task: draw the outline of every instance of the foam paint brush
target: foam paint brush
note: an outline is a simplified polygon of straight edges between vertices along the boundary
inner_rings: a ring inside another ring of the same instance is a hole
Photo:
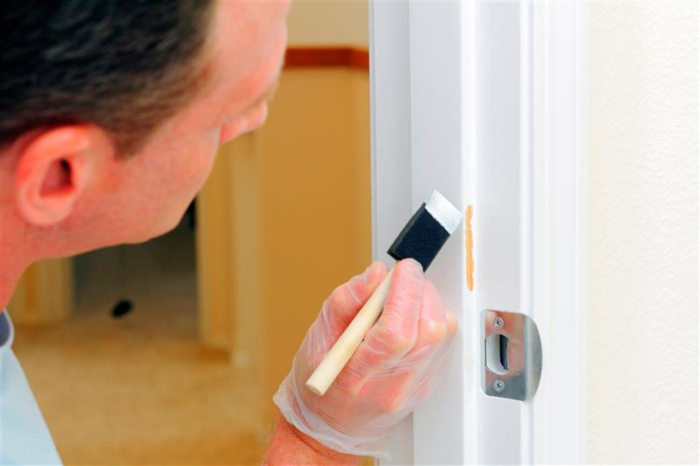
[[[389,249],[388,254],[398,261],[405,259],[413,259],[420,263],[425,272],[447,240],[458,227],[462,218],[462,213],[438,192],[434,191],[430,198],[422,205],[405,226]],[[370,329],[378,319],[386,302],[393,273],[393,267],[330,350],[306,382],[306,386],[314,393],[321,395],[325,393],[357,349]]]

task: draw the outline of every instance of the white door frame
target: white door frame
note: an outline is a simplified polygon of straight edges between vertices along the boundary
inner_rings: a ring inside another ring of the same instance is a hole
[[[586,315],[586,161],[587,157],[586,58],[586,5],[581,3],[528,2],[376,2],[370,4],[370,68],[372,125],[373,257],[388,260],[385,251],[412,212],[436,188],[464,211],[473,205],[474,291],[467,287],[467,225],[463,224],[428,272],[448,304],[461,317],[460,339],[445,377],[435,396],[395,431],[393,442],[393,464],[535,463],[585,463]],[[481,355],[483,345],[479,314],[484,308],[527,313],[538,325],[543,344],[544,366],[539,390],[532,401],[522,402],[485,396],[481,388]]]

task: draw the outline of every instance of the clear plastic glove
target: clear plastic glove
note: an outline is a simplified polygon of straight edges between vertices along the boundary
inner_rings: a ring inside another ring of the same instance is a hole
[[[306,335],[294,359],[292,368],[273,399],[288,422],[307,435],[334,450],[346,453],[388,458],[388,432],[431,394],[438,378],[443,372],[457,326],[457,317],[444,307],[433,284],[424,278],[421,266],[413,260],[404,260],[396,265],[385,307],[382,314],[324,396],[316,395],[305,386],[305,382],[366,301],[388,273],[385,263],[376,262],[361,275],[353,278],[333,291]]]

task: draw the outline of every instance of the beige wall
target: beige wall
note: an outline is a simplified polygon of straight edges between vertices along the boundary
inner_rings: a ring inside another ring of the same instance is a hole
[[[232,360],[235,367],[260,385],[261,402],[265,411],[263,430],[277,415],[271,401],[272,395],[290,368],[292,359],[308,327],[316,316],[324,300],[333,288],[365,268],[371,259],[371,237],[369,109],[368,71],[337,68],[285,69],[266,126],[223,147],[210,180],[200,196],[199,283],[203,337],[208,343],[224,347],[227,340],[232,341]],[[288,23],[290,45],[350,45],[362,47],[367,45],[367,1],[342,1],[322,2],[296,1],[292,7]]]
[[[74,289],[72,260],[68,259],[42,260],[31,265],[26,269],[18,283],[8,306],[8,310],[14,323],[27,325],[50,324],[61,322],[69,318],[74,310]]]
[[[344,45],[367,46],[368,42],[368,6],[366,0],[326,0],[320,1],[298,0],[293,3],[288,20],[289,40],[289,45]]]
[[[277,94],[270,107],[270,117],[263,128],[224,147],[211,179],[201,195],[202,232],[209,245],[200,244],[200,252],[207,255],[200,263],[217,271],[218,277],[212,282],[204,273],[200,274],[200,298],[205,307],[215,300],[233,309],[232,327],[226,330],[224,319],[210,326],[216,335],[233,334],[233,364],[261,384],[262,402],[269,416],[276,416],[271,400],[272,395],[290,368],[293,356],[326,297],[335,287],[363,270],[371,261],[371,208],[369,122],[369,87],[367,71],[338,68],[285,70]]]
[[[589,399],[589,461],[607,463],[698,463],[698,4],[694,2],[632,2],[596,2],[590,4],[589,30],[590,126],[589,223]]]
[[[368,80],[366,72],[340,69],[286,72],[271,111],[270,119],[260,134],[260,158],[261,184],[260,201],[262,256],[262,308],[266,314],[263,334],[273,342],[264,356],[265,380],[270,395],[288,371],[299,343],[329,293],[337,286],[365,268],[371,261],[371,206]]]

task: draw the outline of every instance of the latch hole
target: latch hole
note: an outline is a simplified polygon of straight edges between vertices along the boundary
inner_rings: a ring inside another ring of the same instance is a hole
[[[486,338],[486,346],[485,350],[487,367],[491,372],[502,375],[507,373],[509,368],[508,357],[508,351],[509,339],[505,335],[499,334],[493,334]]]

